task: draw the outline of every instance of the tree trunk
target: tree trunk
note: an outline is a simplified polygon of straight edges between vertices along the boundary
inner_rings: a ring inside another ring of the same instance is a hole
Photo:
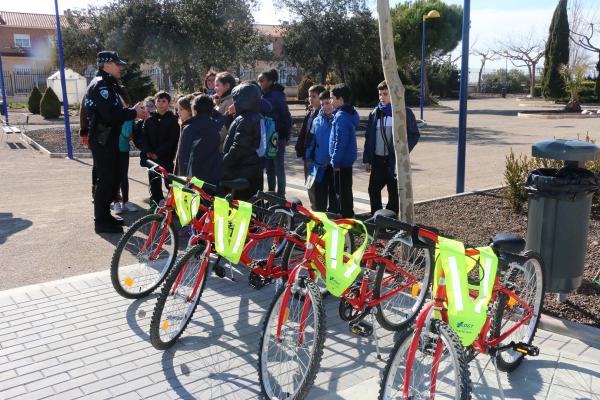
[[[393,41],[391,14],[388,0],[377,0],[378,19],[382,61],[384,74],[390,94],[393,113],[392,118],[392,127],[396,161],[396,167],[400,208],[400,219],[409,223],[414,223],[414,210],[410,160],[407,139],[406,115],[404,91],[404,87],[399,76]]]
[[[530,65],[530,95],[532,98],[535,97],[536,74],[535,70],[536,66],[536,64],[538,63],[534,63]]]
[[[486,61],[487,60],[483,59],[481,61],[481,66],[479,70],[478,77],[477,89],[477,93],[481,93],[481,86],[482,74]]]

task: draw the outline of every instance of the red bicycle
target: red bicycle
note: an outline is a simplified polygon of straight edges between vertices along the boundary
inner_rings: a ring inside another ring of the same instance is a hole
[[[456,296],[448,294],[447,278],[442,270],[435,273],[439,277],[437,288],[432,301],[423,308],[416,320],[416,325],[401,332],[385,369],[378,399],[432,399],[437,398],[470,399],[472,390],[468,362],[478,354],[489,354],[498,369],[505,371],[515,370],[526,355],[536,356],[540,351],[532,344],[540,317],[544,293],[543,264],[539,255],[530,251],[522,253],[526,241],[513,235],[496,235],[490,246],[498,259],[498,272],[495,277],[484,323],[475,340],[467,348],[449,323],[448,307],[457,302]],[[464,255],[475,262],[475,266],[469,274],[469,298],[478,299],[480,294],[478,290],[471,289],[471,285],[486,279],[485,270],[479,262],[481,254],[479,250],[467,247]],[[439,237],[435,232],[424,230],[418,236],[421,246],[433,248],[437,245]],[[461,329],[461,322],[457,322],[456,329]],[[436,259],[436,269],[440,267]]]
[[[286,286],[279,291],[266,314],[259,350],[259,377],[263,394],[268,399],[301,399],[306,396],[316,377],[322,357],[326,328],[326,318],[320,292],[316,284],[317,274],[324,279],[328,279],[325,258],[322,225],[318,225],[309,234],[304,254],[301,261],[291,271]],[[364,319],[373,314],[383,327],[390,330],[398,330],[405,326],[416,316],[424,301],[430,277],[432,255],[428,247],[414,247],[412,239],[422,229],[385,217],[376,217],[375,222],[376,228],[370,245],[363,255],[361,263],[362,273],[351,286],[341,294],[339,310],[340,317],[347,322],[352,333],[365,337],[372,335],[374,327]],[[386,248],[377,239],[379,229],[392,228],[400,230],[395,237],[396,245]],[[356,226],[356,220],[335,220],[335,223],[353,230]],[[390,254],[386,249],[394,249],[395,255]],[[344,262],[350,259],[345,255]],[[405,251],[398,251],[401,246]]]

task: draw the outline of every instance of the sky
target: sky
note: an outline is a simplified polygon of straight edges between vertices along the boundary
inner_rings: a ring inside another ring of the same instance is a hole
[[[473,49],[483,49],[495,46],[498,41],[513,38],[517,40],[524,37],[543,38],[547,35],[549,25],[557,0],[471,0],[471,19],[470,42]],[[54,0],[30,0],[22,2],[10,2],[6,0],[0,6],[0,10],[45,13],[54,13]],[[257,23],[270,24],[278,24],[281,20],[286,19],[287,15],[274,5],[274,0],[258,0],[258,9],[253,13]],[[73,8],[104,4],[107,1],[95,0],[58,0],[60,12],[68,8]],[[600,10],[600,0],[580,0],[588,10]],[[489,69],[503,69],[505,65],[504,59],[488,63]],[[470,68],[478,68],[480,63],[478,57],[471,56],[469,62]],[[444,0],[450,4],[463,4],[463,0]],[[367,0],[371,9],[375,11],[375,0]],[[392,6],[402,0],[390,0]],[[455,51],[455,55],[460,54],[460,46]]]

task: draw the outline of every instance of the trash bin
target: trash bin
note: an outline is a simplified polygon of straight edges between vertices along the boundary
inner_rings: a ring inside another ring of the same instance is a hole
[[[591,171],[583,168],[583,161],[596,158],[599,148],[593,144],[580,141],[555,140],[534,143],[532,154],[537,157],[565,160],[565,167],[558,169],[545,168],[534,170],[529,173],[526,185],[528,200],[527,248],[535,251],[541,254],[545,268],[544,274],[546,291],[552,293],[568,293],[578,288],[582,282],[593,193],[598,189],[597,178]]]

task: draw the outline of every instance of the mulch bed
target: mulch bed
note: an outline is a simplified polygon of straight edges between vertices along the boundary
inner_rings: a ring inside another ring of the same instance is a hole
[[[416,216],[415,220],[421,224],[436,227],[446,234],[471,245],[488,245],[497,232],[509,232],[518,234],[525,238],[527,229],[527,214],[526,210],[522,213],[514,213],[505,202],[503,195],[504,189],[499,189],[416,205],[415,210]],[[583,284],[573,293],[568,295],[566,303],[557,302],[556,294],[546,294],[544,302],[544,313],[549,315],[584,324],[600,327],[600,286],[591,282],[600,268],[600,212],[592,212],[585,263]]]
[[[65,127],[55,128],[51,128],[32,130],[25,132],[26,135],[48,150],[53,153],[66,153],[67,151],[65,137]],[[74,153],[89,153],[90,151],[86,146],[82,145],[78,132],[79,128],[78,126],[71,126],[71,140]]]

